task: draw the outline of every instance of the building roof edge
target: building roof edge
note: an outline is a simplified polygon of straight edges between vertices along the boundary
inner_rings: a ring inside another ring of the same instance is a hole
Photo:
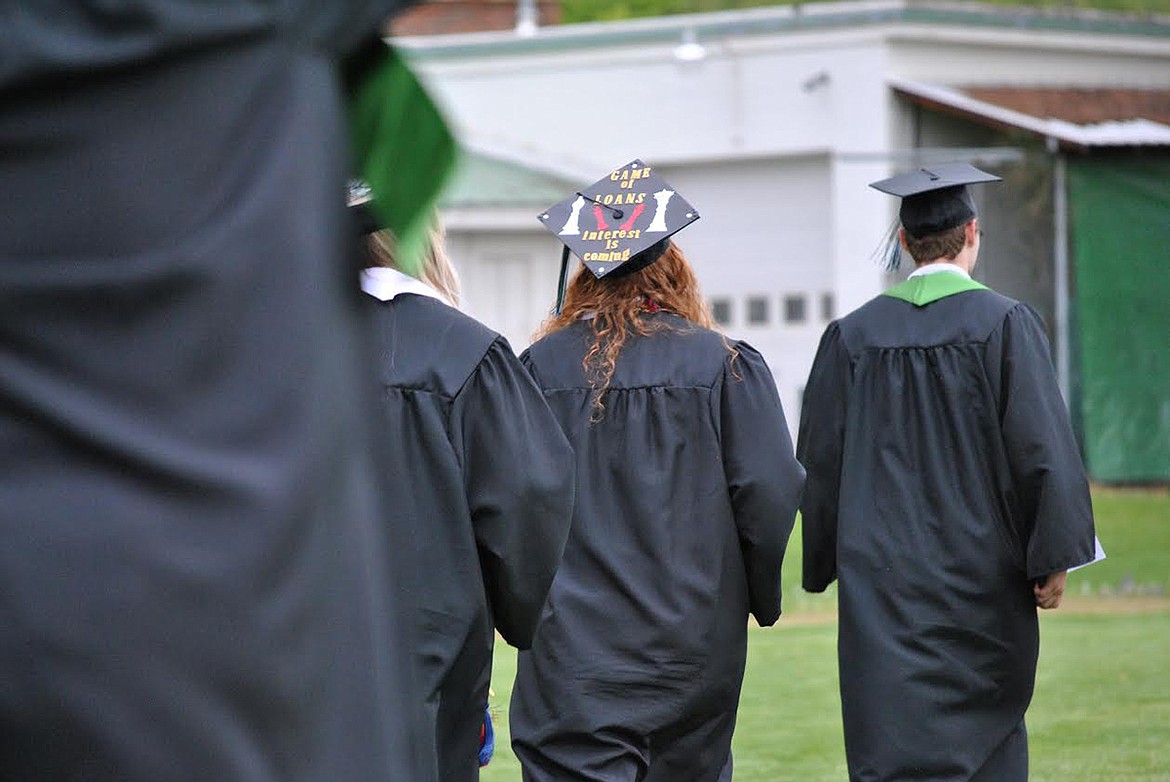
[[[939,25],[979,28],[1027,29],[1092,34],[1127,35],[1144,38],[1170,38],[1170,15],[1135,15],[1085,9],[1027,7],[942,0],[842,0],[836,1],[614,21],[545,26],[532,35],[521,35],[513,31],[394,38],[394,42],[415,57],[424,59],[497,54],[534,54],[607,45],[677,42],[685,33],[699,41],[731,36],[756,36],[779,33],[820,31],[890,24]]]
[[[1018,129],[1046,139],[1066,148],[1086,149],[1097,147],[1145,146],[1170,146],[1170,126],[1144,119],[1105,122],[1081,125],[1057,119],[1040,118],[971,97],[948,87],[933,85],[889,75],[885,81],[893,90],[925,106],[941,109],[964,116],[994,127]]]

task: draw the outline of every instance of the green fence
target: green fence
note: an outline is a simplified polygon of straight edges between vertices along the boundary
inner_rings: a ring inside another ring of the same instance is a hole
[[[1068,159],[1068,188],[1074,281],[1081,410],[1086,460],[1090,475],[1103,482],[1170,482],[1170,155],[1107,154]]]

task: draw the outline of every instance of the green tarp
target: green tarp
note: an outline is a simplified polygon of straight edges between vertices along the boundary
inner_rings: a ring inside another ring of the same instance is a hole
[[[1106,482],[1140,483],[1170,481],[1170,154],[1100,155],[1068,160],[1068,188],[1077,331],[1082,423],[1087,468],[1094,479]]]

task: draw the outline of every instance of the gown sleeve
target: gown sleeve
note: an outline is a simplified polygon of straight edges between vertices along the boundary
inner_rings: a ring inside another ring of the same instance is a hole
[[[781,566],[804,484],[804,470],[794,457],[791,439],[779,396],[771,373],[761,355],[749,345],[737,343],[738,356],[725,367],[720,400],[720,422],[723,463],[748,582],[750,610],[762,627],[774,624],[781,614]]]
[[[834,321],[826,330],[821,339],[804,392],[798,436],[797,457],[807,471],[808,479],[801,510],[803,553],[803,588],[810,592],[823,592],[837,577],[837,547],[838,505],[848,391],[852,373],[850,358],[841,337],[838,324]]]
[[[1022,303],[1011,310],[989,342],[988,370],[993,387],[997,389],[1001,429],[1025,551],[1027,577],[1034,579],[1092,561],[1095,549],[1094,525],[1090,495],[1084,468],[1051,362],[1047,338],[1039,315]]]
[[[485,586],[495,623],[507,642],[523,650],[529,647],[546,597],[561,558],[569,531],[575,491],[575,468],[573,452],[537,386],[503,339],[499,337],[490,347],[474,373],[457,395],[452,412],[454,438],[463,458],[463,475]]]

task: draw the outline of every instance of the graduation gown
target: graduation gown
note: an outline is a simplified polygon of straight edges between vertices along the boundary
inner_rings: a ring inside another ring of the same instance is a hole
[[[643,315],[666,327],[647,336],[631,336],[621,351],[600,420],[593,421],[592,393],[581,365],[593,339],[589,324],[583,321],[541,339],[522,356],[577,452],[577,499],[569,541],[531,650],[520,654],[510,716],[512,741],[526,780],[713,780],[730,778],[730,745],[745,661],[747,612],[766,626],[780,615],[780,568],[803,483],[773,379],[761,356],[746,343],[732,343],[739,356],[732,362],[722,337],[666,312]]]
[[[840,685],[849,776],[857,782],[962,781],[1010,782],[1027,779],[1027,746],[1022,719],[1032,696],[1038,651],[1037,613],[1031,581],[1091,560],[1095,547],[1088,484],[1052,368],[1042,322],[1032,309],[951,271],[914,277],[827,327],[805,390],[797,452],[809,475],[802,511],[805,589],[816,592],[838,580]]]
[[[422,689],[434,727],[440,779],[446,782],[477,779],[481,730],[488,698],[494,630],[498,627],[506,642],[527,649],[568,535],[573,501],[573,453],[535,384],[501,336],[435,298],[405,291],[384,299],[368,298],[379,345],[378,369],[383,391],[383,407],[397,462],[385,479],[394,501],[395,524],[405,523],[416,532],[422,578],[414,598],[420,612],[419,653]],[[388,269],[374,269],[374,274],[403,276]]]
[[[345,149],[336,61],[401,2],[85,2],[5,3],[0,27],[0,365],[0,779],[139,782],[426,780],[412,741],[412,648],[400,593],[399,540],[386,524],[368,422],[378,410],[344,211]]]

